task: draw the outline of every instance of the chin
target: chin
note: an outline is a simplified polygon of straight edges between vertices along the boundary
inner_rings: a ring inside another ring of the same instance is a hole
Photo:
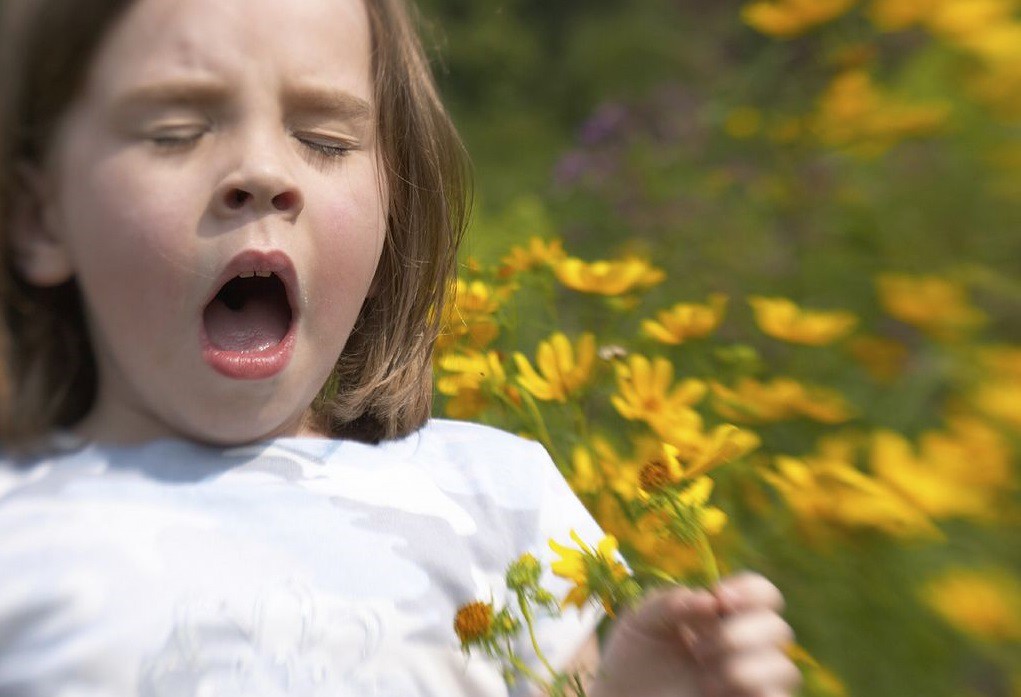
[[[308,419],[304,416],[281,419],[247,418],[242,414],[237,414],[228,419],[220,420],[212,419],[201,424],[191,424],[179,430],[180,434],[187,439],[213,446],[222,447],[240,446],[255,443],[277,437],[315,436],[315,431],[308,426]]]

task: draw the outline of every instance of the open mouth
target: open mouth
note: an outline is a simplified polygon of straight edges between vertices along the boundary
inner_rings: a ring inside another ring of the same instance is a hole
[[[224,284],[202,313],[207,338],[212,347],[221,351],[245,353],[265,352],[280,344],[288,333],[293,319],[293,313],[284,283],[276,274],[267,271],[236,276]]]

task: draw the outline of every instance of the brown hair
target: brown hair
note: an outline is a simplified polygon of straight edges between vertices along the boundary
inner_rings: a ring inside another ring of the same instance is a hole
[[[420,427],[429,416],[432,396],[431,355],[444,300],[455,270],[456,254],[469,210],[470,183],[466,153],[449,117],[441,103],[426,58],[403,0],[365,0],[372,35],[374,84],[379,148],[389,202],[386,240],[375,279],[375,292],[365,301],[351,335],[330,377],[311,406],[316,427],[331,435],[373,441],[402,436]],[[35,288],[18,275],[9,226],[18,163],[42,162],[58,122],[82,89],[90,60],[106,34],[133,0],[5,0],[0,25],[0,197],[0,441],[9,446],[35,439],[56,428],[71,426],[87,414],[96,396],[96,370],[77,284],[73,280],[56,288]]]

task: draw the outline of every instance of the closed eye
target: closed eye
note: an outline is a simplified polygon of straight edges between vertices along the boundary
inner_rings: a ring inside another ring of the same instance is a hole
[[[296,138],[306,150],[308,155],[314,164],[326,164],[330,161],[342,158],[358,148],[356,141],[301,134],[296,134]]]
[[[189,127],[185,128],[180,128],[161,130],[147,136],[147,140],[161,150],[175,150],[187,148],[197,143],[203,136],[207,132],[205,128]]]

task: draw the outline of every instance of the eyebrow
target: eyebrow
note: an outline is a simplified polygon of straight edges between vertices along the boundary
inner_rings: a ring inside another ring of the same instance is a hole
[[[358,120],[366,120],[371,118],[373,114],[373,109],[369,102],[348,92],[324,86],[312,84],[301,84],[284,89],[284,102],[292,110],[320,113]]]
[[[227,85],[218,81],[190,80],[146,84],[129,90],[115,100],[115,105],[118,111],[148,105],[168,105],[211,106],[225,102],[232,91]]]
[[[174,80],[174,81],[146,84],[129,90],[117,98],[115,103],[118,111],[151,105],[176,105],[209,107],[224,103],[230,96],[233,90],[226,84],[218,81],[196,80]],[[290,110],[311,112],[357,120],[369,120],[373,115],[373,108],[369,102],[348,92],[322,85],[310,84],[300,84],[285,88],[283,96],[285,104]]]

